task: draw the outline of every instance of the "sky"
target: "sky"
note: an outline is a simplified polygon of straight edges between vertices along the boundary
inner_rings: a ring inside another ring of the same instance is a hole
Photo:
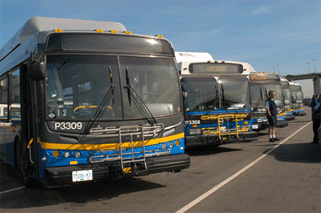
[[[155,35],[160,34],[172,42],[175,51],[196,52],[209,52],[215,60],[224,60],[248,62],[259,72],[275,72],[282,75],[293,74],[302,74],[310,72],[321,72],[321,0],[315,0],[189,0],[0,0],[0,48],[32,17],[38,16],[89,20],[121,22],[130,31],[139,34]]]

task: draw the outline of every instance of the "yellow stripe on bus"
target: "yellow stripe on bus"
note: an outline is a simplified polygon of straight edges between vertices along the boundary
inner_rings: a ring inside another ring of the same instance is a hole
[[[44,149],[50,149],[71,150],[98,150],[102,149],[107,150],[119,149],[119,143],[98,144],[66,144],[56,143],[40,142],[41,148]],[[184,138],[184,133],[180,133],[175,135],[166,137],[153,139],[145,141],[145,146],[154,145],[165,142],[179,139]],[[133,147],[140,147],[144,144],[143,143],[142,141],[137,141],[133,142]],[[130,142],[125,142],[123,143],[122,144],[122,148],[128,148],[132,147]]]

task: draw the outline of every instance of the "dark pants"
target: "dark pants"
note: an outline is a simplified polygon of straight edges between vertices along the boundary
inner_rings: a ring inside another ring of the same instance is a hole
[[[319,139],[318,138],[318,129],[320,126],[320,119],[314,119],[313,122],[313,129],[314,135],[313,142],[318,143]]]
[[[277,117],[272,115],[273,116],[267,116],[269,125],[269,127],[276,127],[277,123]]]

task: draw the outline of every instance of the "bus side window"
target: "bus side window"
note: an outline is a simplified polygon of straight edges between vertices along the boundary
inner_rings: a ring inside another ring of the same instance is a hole
[[[14,120],[19,121],[21,120],[20,99],[20,81],[19,83],[20,75],[20,70],[15,70],[17,71],[12,72],[10,76],[10,117],[10,118],[13,122]]]
[[[8,81],[7,74],[6,76],[0,79],[0,105],[1,111],[0,118],[0,122],[7,122],[8,118]]]

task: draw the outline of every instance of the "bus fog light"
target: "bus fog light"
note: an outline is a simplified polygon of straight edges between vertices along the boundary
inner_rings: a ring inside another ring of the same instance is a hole
[[[166,144],[162,144],[162,149],[166,149],[167,147],[167,145]]]
[[[70,158],[71,153],[68,151],[64,153],[64,157],[68,158],[69,156]]]
[[[60,152],[57,150],[56,149],[53,153],[54,158],[55,157],[59,157],[60,156]]]
[[[174,146],[174,143],[172,142],[170,142],[169,145],[170,148]]]
[[[80,152],[75,152],[75,157],[78,158],[82,155],[81,154]]]
[[[178,140],[176,140],[176,146],[179,146],[180,145],[180,141]]]

